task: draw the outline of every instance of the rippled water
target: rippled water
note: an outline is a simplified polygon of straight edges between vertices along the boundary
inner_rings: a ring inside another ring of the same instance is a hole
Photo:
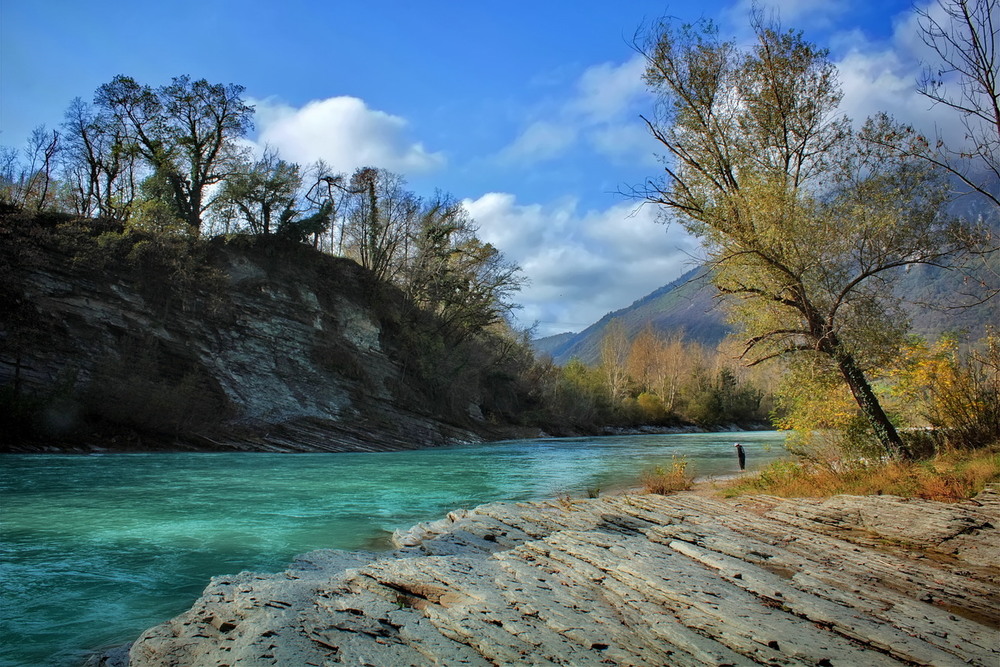
[[[526,440],[403,452],[344,454],[254,454],[206,453],[75,455],[1,455],[0,464],[0,665],[79,665],[90,651],[130,641],[146,628],[187,609],[212,576],[245,570],[280,571],[298,554],[317,548],[365,549],[385,548],[392,530],[441,517],[449,511],[493,501],[535,499],[632,485],[641,471],[670,463],[672,455],[685,456],[694,475],[711,476],[737,473],[733,441],[746,443],[750,469],[782,455],[782,435],[771,432]]]

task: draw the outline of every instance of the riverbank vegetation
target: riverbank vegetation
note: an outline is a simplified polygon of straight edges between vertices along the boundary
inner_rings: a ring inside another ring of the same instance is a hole
[[[542,387],[542,402],[549,412],[548,417],[585,430],[605,425],[628,427],[651,425],[664,427],[690,425],[706,429],[730,427],[768,427],[774,407],[773,388],[777,378],[772,369],[748,369],[740,365],[727,345],[714,348],[693,340],[687,340],[681,333],[663,334],[649,326],[633,339],[628,338],[620,322],[614,319],[601,343],[601,362],[591,367],[574,358],[560,368],[547,361],[540,362],[546,380]]]
[[[652,470],[645,473],[640,479],[644,493],[664,495],[681,491],[689,490],[693,487],[694,479],[687,471],[687,459],[674,457],[668,470],[658,465]]]
[[[840,494],[857,495],[893,495],[951,502],[974,497],[990,483],[1000,483],[1000,446],[995,445],[981,449],[963,450],[944,450],[928,458],[918,460],[832,462],[809,460],[780,461],[772,464],[760,472],[741,479],[722,491],[724,495],[761,494],[783,497],[826,497]]]

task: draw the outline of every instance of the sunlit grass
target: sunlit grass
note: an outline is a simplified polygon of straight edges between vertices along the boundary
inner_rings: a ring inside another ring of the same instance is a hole
[[[723,494],[729,497],[749,493],[765,494],[783,497],[825,497],[839,494],[862,495],[885,494],[945,501],[954,501],[975,496],[990,482],[1000,482],[1000,444],[977,450],[955,450],[942,453],[929,460],[834,466],[813,464],[802,461],[777,461],[756,474],[740,479],[724,490]]]

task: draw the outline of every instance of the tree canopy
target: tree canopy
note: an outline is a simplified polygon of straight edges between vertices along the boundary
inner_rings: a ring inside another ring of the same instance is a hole
[[[99,117],[109,124],[105,132],[115,133],[125,138],[129,146],[145,159],[153,173],[163,184],[163,197],[193,231],[200,231],[204,213],[211,203],[207,197],[207,189],[225,178],[240,153],[235,140],[244,136],[252,126],[253,107],[242,101],[243,87],[235,84],[211,84],[203,79],[193,81],[187,76],[175,77],[170,84],[155,89],[120,74],[99,88],[95,96],[95,103],[102,113]]]

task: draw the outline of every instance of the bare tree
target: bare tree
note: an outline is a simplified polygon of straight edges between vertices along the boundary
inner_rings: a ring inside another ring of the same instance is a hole
[[[61,149],[59,132],[55,131],[48,131],[43,124],[33,130],[22,152],[23,160],[19,159],[17,150],[6,148],[0,155],[0,183],[1,189],[0,200],[17,209],[31,209],[37,211],[45,209],[50,202],[49,196],[58,154]]]
[[[355,171],[348,186],[351,197],[347,207],[345,237],[347,254],[375,273],[378,278],[393,282],[405,264],[409,245],[418,222],[420,203],[419,198],[404,188],[405,182],[401,176],[383,169],[364,167]]]
[[[946,18],[939,21],[932,11],[918,9],[922,40],[937,53],[940,59],[936,66],[927,65],[918,84],[918,92],[937,104],[943,104],[959,114],[966,134],[967,146],[957,148],[948,146],[939,140],[936,145],[936,157],[939,163],[961,178],[965,183],[1000,206],[1000,193],[997,189],[1000,178],[1000,64],[998,57],[1000,26],[1000,0],[938,0],[937,4]],[[964,164],[971,159],[989,171],[988,180],[975,179]],[[958,78],[954,86],[949,86],[949,80]]]
[[[73,193],[73,202],[77,213],[82,216],[97,216],[127,221],[138,192],[137,178],[139,174],[138,155],[121,127],[106,114],[101,114],[77,97],[67,110],[63,124],[67,144],[64,158],[65,174]]]
[[[1000,206],[1000,59],[998,39],[1000,32],[1000,0],[939,0],[929,9],[916,9],[923,42],[935,52],[938,59],[936,63],[926,63],[917,85],[917,91],[933,103],[948,108],[958,116],[965,135],[959,145],[948,141],[938,132],[932,137],[910,125],[892,122],[883,114],[879,124],[886,130],[882,133],[869,135],[866,139],[906,155],[918,157],[948,171],[996,206]]]
[[[302,181],[310,184],[302,196],[303,200],[315,211],[328,210],[329,223],[325,230],[330,234],[327,241],[322,234],[315,234],[313,241],[314,247],[339,256],[343,256],[346,226],[343,211],[345,204],[352,193],[345,183],[345,176],[341,173],[336,173],[321,158],[307,168]]]
[[[624,323],[620,319],[616,318],[611,320],[606,329],[600,345],[601,366],[605,376],[609,393],[612,399],[616,404],[621,402],[626,396],[629,379],[627,368],[627,362],[630,345]]]

